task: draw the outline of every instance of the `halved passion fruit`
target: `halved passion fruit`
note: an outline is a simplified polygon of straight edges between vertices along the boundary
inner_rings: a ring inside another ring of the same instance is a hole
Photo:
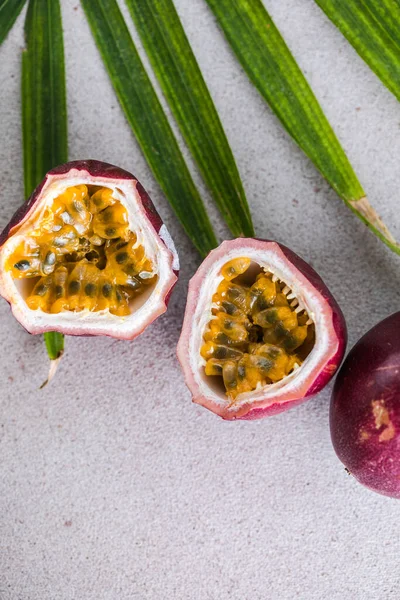
[[[170,291],[177,279],[179,264],[172,240],[144,189],[134,176],[117,167],[96,161],[78,161],[63,165],[51,171],[25,204],[15,215],[0,237],[0,293],[11,305],[14,315],[30,333],[54,331],[75,335],[107,335],[124,339],[132,339],[165,310]]]
[[[334,374],[343,357],[346,341],[346,329],[343,316],[336,302],[317,273],[299,257],[287,248],[275,242],[251,239],[238,239],[221,243],[220,247],[210,253],[190,282],[186,312],[181,336],[178,346],[178,354],[193,400],[226,419],[253,419],[280,412],[304,400],[322,389]]]

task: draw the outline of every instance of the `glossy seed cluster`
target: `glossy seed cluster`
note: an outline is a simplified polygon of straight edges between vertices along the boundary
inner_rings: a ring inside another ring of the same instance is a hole
[[[58,313],[62,311],[80,311],[86,309],[97,311],[107,309],[113,314],[122,316],[130,314],[129,302],[144,290],[146,286],[154,281],[155,276],[152,263],[146,256],[143,246],[138,243],[136,234],[129,230],[127,210],[114,197],[111,189],[95,186],[78,185],[68,188],[46,208],[41,218],[9,258],[6,267],[16,279],[36,279],[26,299],[29,308],[50,313]]]
[[[307,313],[285,284],[272,274],[263,270],[253,277],[253,281],[243,281],[243,276],[252,264],[249,258],[237,258],[225,264],[221,272],[223,278],[213,297],[212,316],[203,335],[204,343],[201,348],[201,356],[206,360],[205,375],[222,377],[227,396],[233,401],[238,394],[255,390],[268,384],[278,382],[300,365],[311,350],[314,342],[314,326]]]

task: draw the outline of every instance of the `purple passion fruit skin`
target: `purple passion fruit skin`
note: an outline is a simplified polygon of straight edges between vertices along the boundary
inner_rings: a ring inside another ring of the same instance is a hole
[[[332,396],[330,414],[330,424],[333,446],[339,458],[348,470],[361,484],[381,494],[395,498],[400,498],[400,311],[379,323],[363,336],[353,348],[346,359],[337,377]]]
[[[121,339],[133,339],[166,310],[171,291],[177,280],[179,263],[173,241],[144,188],[133,175],[113,165],[93,160],[68,162],[50,171],[28,200],[15,214],[0,236],[0,293],[9,303],[16,319],[32,334],[55,331],[71,335],[106,335]]]

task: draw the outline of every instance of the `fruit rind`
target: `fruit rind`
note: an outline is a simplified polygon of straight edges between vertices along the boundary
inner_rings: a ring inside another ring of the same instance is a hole
[[[25,203],[15,214],[8,225],[0,235],[0,294],[10,303],[13,314],[22,325],[31,333],[35,334],[50,331],[58,331],[71,335],[106,335],[122,339],[133,339],[166,310],[171,291],[176,282],[179,269],[179,262],[175,247],[167,230],[145,190],[134,176],[116,166],[93,160],[84,160],[67,163],[51,170]],[[87,310],[79,312],[79,317],[66,311],[55,315],[30,310],[18,290],[10,273],[5,268],[5,262],[13,247],[14,243],[49,201],[66,188],[78,184],[99,185],[113,189],[116,196],[128,209],[129,220],[133,229],[139,227],[145,240],[146,250],[154,256],[158,267],[158,281],[148,297],[143,298],[143,303],[129,316],[121,317],[100,311],[93,313]]]
[[[337,455],[347,469],[361,484],[378,493],[394,498],[400,498],[400,311],[383,320],[365,334],[355,345],[349,353],[338,374],[332,394],[330,413],[330,426],[332,442]]]
[[[202,405],[225,419],[255,419],[281,412],[304,401],[321,390],[332,377],[343,358],[347,336],[345,322],[339,307],[320,277],[308,264],[286,247],[273,241],[240,238],[232,241],[226,241],[208,255],[190,282],[184,322],[177,352],[184,374],[186,383],[191,391],[194,402]],[[205,377],[202,364],[199,358],[203,332],[210,315],[212,295],[222,278],[220,271],[224,264],[239,256],[245,256],[272,272],[289,286],[296,297],[303,302],[316,327],[316,341],[313,349],[300,368],[277,383],[265,387],[257,391],[238,395],[236,403],[229,403],[225,394],[215,391]]]

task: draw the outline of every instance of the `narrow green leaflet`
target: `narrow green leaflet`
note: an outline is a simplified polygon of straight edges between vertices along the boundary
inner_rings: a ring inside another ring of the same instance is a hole
[[[60,6],[58,0],[29,0],[25,26],[26,49],[22,56],[22,111],[25,194],[27,198],[50,169],[67,161],[68,152],[67,137],[67,114],[63,39]],[[54,360],[61,356],[64,346],[64,337],[56,332],[45,333],[45,341],[50,359]]]
[[[93,34],[122,107],[145,156],[155,176],[166,195],[187,233],[201,254],[205,255],[216,246],[217,242],[200,196],[194,184],[171,128],[138,54],[123,17],[115,0],[81,0]]]
[[[172,0],[126,0],[137,29],[165,96],[181,129],[183,135],[216,202],[232,233],[236,236],[255,236],[249,209],[234,158],[215,107]]]
[[[394,95],[400,100],[400,0],[345,0],[314,0],[353,46],[358,53]]]
[[[68,152],[67,133],[67,114],[63,38],[59,0],[29,0],[25,26],[26,49],[23,53],[22,62],[22,105],[25,189],[26,197],[30,194],[50,169],[67,161]]]
[[[27,0],[0,0],[0,45],[4,41],[15,22],[24,5]]]
[[[247,74],[287,130],[298,144],[314,163],[330,184],[349,207],[376,235],[394,251],[400,254],[400,247],[369,203],[361,186],[341,146],[306,80],[286,44],[260,0],[206,0],[216,17],[233,49]]]

